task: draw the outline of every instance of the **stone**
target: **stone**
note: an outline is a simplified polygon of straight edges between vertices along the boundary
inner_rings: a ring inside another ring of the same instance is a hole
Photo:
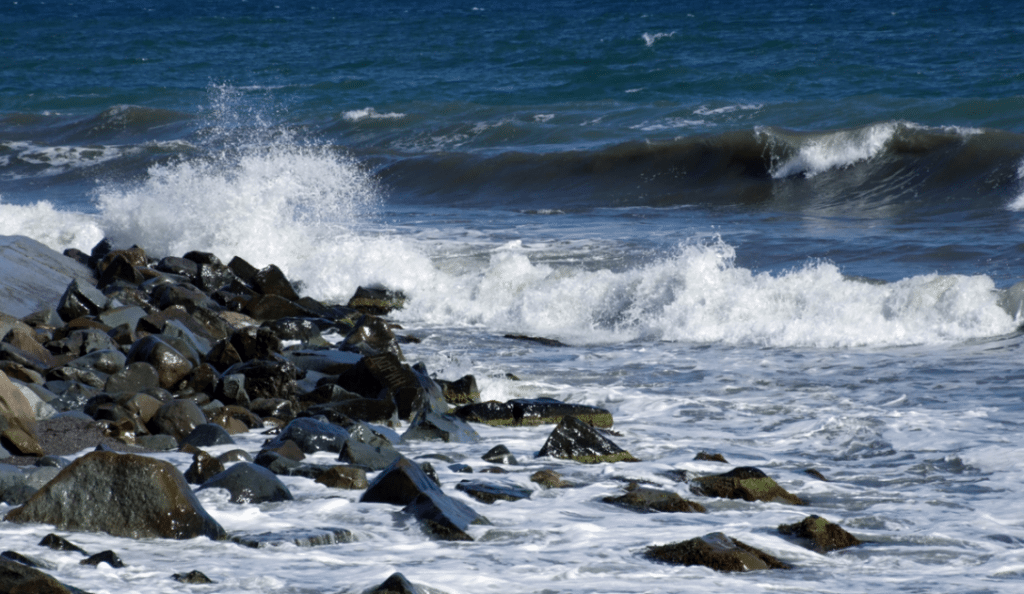
[[[504,402],[490,401],[463,406],[456,410],[454,414],[467,421],[497,426],[530,426],[559,423],[566,416],[576,417],[596,427],[611,428],[613,421],[611,413],[605,409],[587,405],[566,403],[550,398],[539,398],[535,399],[515,399]]]
[[[338,345],[341,350],[356,352],[365,355],[377,355],[389,352],[400,360],[404,360],[397,338],[389,325],[383,319],[370,315],[363,315],[355,323],[353,327]]]
[[[339,426],[307,417],[294,419],[288,423],[278,436],[264,445],[268,449],[273,449],[282,445],[289,440],[293,441],[303,453],[310,454],[319,451],[324,451],[340,453],[350,435],[348,431]]]
[[[388,439],[371,429],[367,424],[359,422],[349,427],[350,435],[339,455],[339,461],[345,462],[372,470],[382,470],[388,467],[401,456]]]
[[[474,375],[467,375],[455,381],[437,380],[441,387],[445,400],[450,404],[459,406],[476,403],[480,403],[480,393]]]
[[[323,415],[333,422],[341,422],[346,419],[377,423],[392,424],[397,422],[397,409],[395,403],[389,399],[382,399],[359,398],[342,401],[331,402],[309,406],[303,414],[308,415]]]
[[[511,453],[505,445],[499,444],[490,449],[482,457],[483,460],[491,463],[511,465],[517,465],[518,463],[517,459]]]
[[[133,538],[161,538],[186,539],[203,536],[216,540],[226,537],[223,528],[207,514],[192,492],[182,475],[171,463],[142,456],[101,451],[87,454],[77,459],[41,489],[25,504],[8,512],[5,520],[17,523],[47,523],[64,530],[105,532],[112,535]]]
[[[262,450],[255,458],[254,463],[267,469],[276,475],[290,475],[301,466],[301,462],[275,451],[269,450]]]
[[[131,260],[123,254],[111,254],[112,258],[105,258],[103,265],[98,278],[97,287],[103,289],[118,281],[123,281],[136,286],[145,280],[141,272],[133,265]]]
[[[69,321],[85,316],[96,315],[106,307],[107,297],[88,281],[82,281],[74,278],[67,287],[58,304],[57,311],[63,320]]]
[[[318,529],[295,529],[276,532],[248,533],[237,534],[232,536],[232,541],[243,546],[257,549],[288,544],[303,547],[311,547],[353,542],[357,539],[350,530],[339,528],[320,528]]]
[[[249,398],[254,401],[261,398],[270,399],[282,399],[294,402],[298,389],[296,381],[306,374],[288,361],[252,360],[236,364],[225,371],[225,375],[241,374],[245,377],[244,388]]]
[[[415,417],[406,431],[401,438],[401,443],[407,443],[415,441],[438,441],[464,443],[471,443],[479,441],[480,437],[469,425],[459,418],[453,415],[438,413],[431,410],[421,410]]]
[[[149,431],[153,434],[163,434],[170,435],[179,443],[187,437],[196,427],[207,423],[207,418],[194,400],[188,399],[176,399],[162,405],[147,424]]]
[[[249,280],[250,284],[260,293],[264,295],[276,295],[293,302],[298,300],[299,296],[292,285],[281,270],[275,265],[271,264],[252,275]]]
[[[160,387],[167,389],[172,389],[191,372],[194,366],[192,362],[181,352],[164,339],[156,335],[150,335],[140,339],[134,343],[128,353],[127,358],[127,363],[144,362],[154,365],[158,374]]]
[[[33,239],[23,236],[0,236],[0,311],[15,318],[22,318],[49,307],[58,302],[72,280],[77,279],[84,283],[91,282],[92,272],[89,268]]]
[[[333,466],[315,479],[315,482],[333,488],[348,489],[352,490],[357,489],[364,489],[369,486],[365,471],[360,468],[349,466]]]
[[[198,447],[206,447],[218,445],[227,445],[235,443],[228,432],[221,426],[211,423],[204,423],[196,426],[181,442]]]
[[[777,528],[781,534],[794,537],[805,547],[822,554],[841,549],[860,545],[861,541],[836,524],[816,515],[810,515],[800,522],[787,525],[781,525]]]
[[[172,256],[168,256],[163,258],[154,265],[154,269],[158,271],[183,276],[193,281],[198,274],[198,264],[191,260]]]
[[[101,563],[105,563],[114,568],[123,568],[125,565],[118,555],[113,550],[106,550],[91,556],[79,562],[82,565],[88,565],[97,566]]]
[[[37,569],[30,567],[9,559],[0,557],[0,592],[7,594],[85,594],[80,590],[70,588],[48,575]]]
[[[171,576],[173,580],[183,583],[196,585],[207,584],[211,584],[215,583],[204,574],[197,570],[193,570],[187,573],[178,573]]]
[[[796,505],[807,505],[804,501],[781,487],[761,470],[751,467],[738,467],[726,473],[695,478],[691,483],[690,490],[695,494],[704,496],[754,501],[775,502]]]
[[[438,483],[430,477],[426,470],[403,456],[398,458],[375,478],[359,500],[363,502],[386,503],[397,505],[407,505],[423,492],[432,491],[441,491]]]
[[[695,455],[694,461],[711,461],[716,462],[727,463],[727,461],[722,454],[718,453],[711,453],[704,451],[702,451]]]
[[[424,590],[415,585],[411,582],[402,574],[396,572],[390,576],[382,583],[376,587],[365,591],[364,594],[425,594]]]
[[[603,498],[604,502],[616,505],[640,512],[706,512],[706,508],[700,504],[683,498],[675,492],[643,487],[636,482],[632,482],[627,486],[625,495]]]
[[[673,544],[647,547],[644,556],[652,560],[678,565],[703,565],[721,572],[740,572],[769,569],[790,569],[791,566],[764,552],[745,544],[722,533],[716,532],[704,536]]]
[[[54,550],[63,551],[77,552],[83,555],[88,555],[86,551],[61,536],[51,533],[46,536],[40,541],[39,546],[44,546]]]
[[[218,459],[213,457],[207,453],[201,451],[193,455],[193,462],[184,474],[186,481],[191,484],[201,485],[221,472],[225,470],[224,464]]]
[[[573,486],[571,483],[563,479],[561,475],[555,471],[550,469],[545,469],[534,472],[531,476],[530,480],[546,488],[568,488]]]
[[[230,494],[230,501],[234,503],[256,503],[286,501],[294,500],[289,490],[277,477],[274,473],[257,464],[245,462],[239,462],[226,470],[216,475],[201,485],[198,490],[213,488],[226,489]]]
[[[539,457],[547,456],[575,461],[588,464],[625,461],[634,462],[639,461],[627,451],[620,448],[596,429],[574,416],[566,416],[554,429],[537,455]]]
[[[491,524],[488,520],[463,503],[449,497],[438,489],[420,493],[414,500],[405,507],[404,511],[413,514],[420,522],[427,533],[442,540],[455,541],[473,541],[472,537],[466,532],[470,524]]]
[[[491,504],[498,500],[513,501],[529,498],[532,492],[531,490],[516,486],[510,485],[502,485],[488,482],[471,480],[463,480],[456,485],[456,489],[465,492],[477,500],[487,504]]]
[[[53,568],[44,562],[21,554],[14,551],[5,551],[0,554],[2,558],[13,561],[32,568]]]
[[[23,393],[9,380],[5,373],[0,370],[0,445],[10,452],[23,455],[36,455],[40,456],[45,453],[39,441],[39,437],[36,432],[36,415],[30,403]]]
[[[406,298],[404,294],[398,291],[392,291],[382,287],[365,287],[359,286],[346,306],[370,315],[379,316],[404,307]]]

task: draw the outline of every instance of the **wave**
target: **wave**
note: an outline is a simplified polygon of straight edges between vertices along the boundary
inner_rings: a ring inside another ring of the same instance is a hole
[[[379,176],[403,198],[427,198],[452,204],[505,203],[510,192],[531,208],[624,206],[727,205],[760,205],[830,214],[868,215],[902,213],[923,216],[981,208],[1004,207],[1020,194],[1020,166],[1024,150],[1024,136],[998,130],[923,126],[894,120],[847,130],[804,132],[768,127],[710,135],[688,136],[661,142],[631,142],[590,150],[537,153],[510,151],[492,154],[450,152],[413,155],[395,159],[380,168]]]

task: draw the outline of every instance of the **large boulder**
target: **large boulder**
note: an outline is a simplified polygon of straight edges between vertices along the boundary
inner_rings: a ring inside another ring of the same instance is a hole
[[[285,501],[293,500],[293,496],[286,486],[270,471],[263,467],[253,463],[239,462],[203,483],[198,490],[213,488],[219,488],[226,489],[230,494],[230,501],[236,503],[255,503]]]
[[[166,389],[173,389],[176,384],[187,377],[194,367],[189,358],[167,340],[157,335],[148,335],[133,344],[127,355],[127,363],[143,362],[151,364],[157,370],[160,386]]]
[[[622,449],[596,429],[575,416],[566,416],[554,429],[537,455],[539,457],[547,456],[590,464],[621,461],[634,462],[639,460],[626,451]]]
[[[0,557],[0,594],[84,594],[81,590],[67,586],[41,571],[5,557]]]
[[[751,467],[738,467],[726,473],[695,478],[689,487],[694,494],[712,497],[783,503],[798,505],[806,505],[803,500],[785,490],[761,470]]]
[[[203,536],[213,539],[225,539],[225,531],[203,508],[192,492],[182,474],[168,462],[137,455],[98,451],[83,456],[64,469],[23,505],[10,511],[5,520],[18,523],[47,523],[64,530],[105,532],[112,535],[133,538],[162,538],[185,539]]]
[[[44,452],[36,432],[36,418],[35,413],[30,403],[23,393],[10,381],[4,372],[0,371],[0,445],[12,453],[27,455],[43,455]]]
[[[722,572],[740,572],[769,569],[791,569],[789,565],[764,552],[723,534],[717,532],[678,543],[648,547],[644,554],[649,559],[677,565],[703,565]]]
[[[71,281],[76,279],[86,283],[91,283],[92,271],[70,258],[50,249],[38,241],[22,236],[0,236],[0,311],[16,318],[21,318],[43,309],[53,307],[61,298]]]

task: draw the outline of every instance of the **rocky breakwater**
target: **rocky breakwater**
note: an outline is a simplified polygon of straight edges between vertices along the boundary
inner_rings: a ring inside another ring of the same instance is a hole
[[[0,455],[12,464],[0,464],[0,500],[12,507],[5,521],[51,525],[63,530],[100,532],[132,538],[224,538],[255,549],[282,543],[310,546],[347,542],[356,536],[336,525],[289,531],[226,532],[201,506],[192,490],[222,489],[234,505],[287,504],[294,498],[279,476],[301,477],[331,488],[362,490],[360,504],[395,506],[432,540],[473,541],[474,531],[491,523],[460,496],[485,505],[529,499],[534,491],[499,479],[498,475],[517,472],[518,460],[501,443],[483,456],[493,477],[443,485],[429,461],[412,462],[403,452],[418,442],[463,444],[481,441],[474,424],[514,428],[552,425],[549,436],[533,457],[554,467],[533,472],[528,479],[542,489],[573,488],[557,471],[577,465],[621,464],[624,472],[639,459],[618,445],[609,410],[546,398],[483,402],[474,377],[438,380],[421,364],[409,364],[401,347],[408,341],[385,316],[404,302],[402,294],[378,288],[360,288],[346,305],[322,303],[301,294],[276,265],[258,269],[236,257],[225,263],[214,254],[198,252],[153,260],[140,248],[116,249],[104,240],[88,254],[69,249],[63,256],[29,240],[15,242],[51,270],[47,287],[0,280],[0,293],[19,307],[8,312],[0,301]],[[722,571],[785,568],[789,564],[724,535],[714,534],[636,552],[638,561],[707,565]],[[756,468],[739,468],[719,476],[681,477],[697,497],[804,504]],[[602,501],[637,513],[708,513],[705,506],[638,478],[628,480],[624,493]],[[779,529],[823,552],[858,542],[838,535],[835,526],[813,515],[806,523]],[[232,444],[236,435],[255,431],[269,434],[259,451],[232,450],[215,457],[203,448]],[[144,455],[162,451],[188,452],[193,463],[183,474],[170,464]],[[397,574],[377,589],[418,592],[419,587]],[[182,581],[207,579],[196,571],[166,577]],[[50,579],[15,569],[10,580]],[[469,465],[450,464],[455,473],[474,471]],[[97,449],[70,462],[62,457]],[[57,296],[46,305],[39,295]],[[322,464],[326,452],[336,463]],[[42,305],[25,312],[25,304]]]

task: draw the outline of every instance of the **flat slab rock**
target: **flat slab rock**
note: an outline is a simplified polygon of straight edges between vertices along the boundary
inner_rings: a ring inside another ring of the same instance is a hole
[[[51,307],[58,303],[71,281],[77,279],[85,283],[92,283],[92,273],[88,268],[35,240],[22,236],[0,236],[0,305],[0,311],[16,318],[21,318],[40,310]]]
[[[351,531],[341,528],[321,528],[317,529],[297,529],[274,532],[248,533],[236,533],[231,536],[230,540],[241,545],[252,548],[263,548],[291,544],[301,547],[312,547],[351,542],[356,540],[355,536]]]
[[[557,424],[566,416],[576,417],[595,427],[610,428],[614,422],[610,412],[601,408],[587,405],[566,403],[550,398],[538,398],[536,399],[514,399],[506,402],[490,401],[466,405],[458,409],[455,414],[466,421],[475,422],[496,426],[533,426],[545,424]]]
[[[740,572],[769,569],[791,569],[790,565],[766,553],[719,532],[716,532],[682,542],[648,547],[643,555],[651,560],[672,564],[689,566],[702,565],[721,572]]]

